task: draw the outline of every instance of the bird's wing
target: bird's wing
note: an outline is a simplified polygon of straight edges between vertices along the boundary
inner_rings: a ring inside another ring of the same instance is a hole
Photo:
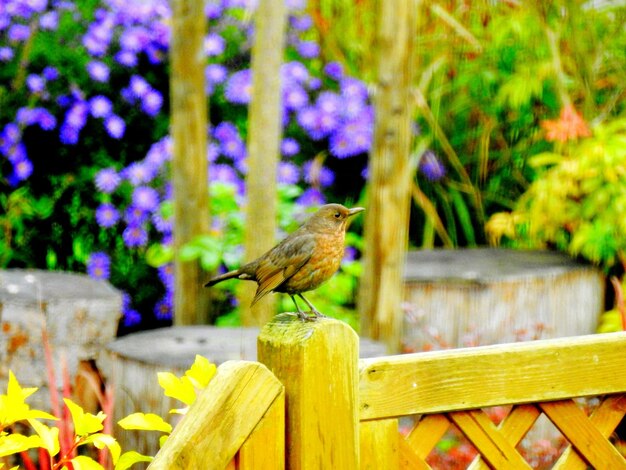
[[[311,258],[315,245],[315,240],[312,235],[304,234],[298,234],[298,236],[291,236],[285,239],[269,252],[263,258],[260,262],[256,272],[256,279],[258,284],[258,288],[251,305],[253,305],[270,292],[275,289],[292,276]]]

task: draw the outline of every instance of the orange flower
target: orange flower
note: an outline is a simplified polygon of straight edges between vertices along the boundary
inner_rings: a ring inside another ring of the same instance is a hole
[[[574,140],[580,137],[587,137],[591,135],[590,129],[581,115],[576,111],[572,105],[566,105],[561,111],[559,118],[555,120],[543,120],[540,125],[546,132],[546,140],[553,142],[556,141],[565,142],[569,140]]]

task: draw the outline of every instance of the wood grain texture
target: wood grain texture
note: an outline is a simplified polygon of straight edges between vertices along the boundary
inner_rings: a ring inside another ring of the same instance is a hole
[[[411,127],[414,117],[414,101],[411,97],[411,89],[414,83],[414,51],[417,34],[417,24],[418,0],[379,1],[378,17],[379,21],[376,38],[377,73],[374,106],[376,111],[374,135],[369,167],[367,202],[365,221],[364,269],[360,284],[358,303],[361,314],[361,332],[365,336],[384,341],[392,353],[399,352],[403,317],[401,305],[402,299],[402,282],[407,244],[410,201],[410,184],[415,172],[410,163],[410,152],[413,137]]]
[[[285,466],[285,395],[283,391],[275,400],[251,434],[239,450],[237,457],[238,470],[283,470]]]
[[[207,104],[204,73],[206,62],[203,46],[206,29],[206,20],[203,3],[183,0],[173,0],[171,4],[172,14],[172,27],[170,57],[171,71],[170,78],[171,134],[173,142],[173,152],[171,170],[174,197],[173,202],[174,221],[175,271],[174,323],[178,325],[207,324],[209,292],[202,287],[203,273],[197,261],[182,261],[178,255],[182,246],[198,236],[209,232],[209,211],[207,189],[208,165],[206,156],[207,146]]]
[[[626,391],[626,333],[611,333],[602,335],[595,335],[520,343],[395,356],[376,359],[365,359],[360,361],[360,419],[377,419],[413,414],[442,412],[509,404],[528,403],[582,396],[617,393]]]
[[[450,422],[445,414],[434,414],[425,416],[417,422],[412,430],[409,434],[406,439],[419,458],[426,459],[432,450],[444,435],[450,426]]]
[[[366,421],[360,423],[360,466],[361,470],[377,470],[386,468],[395,469],[399,467],[399,440],[402,439],[398,431],[398,419]]]
[[[358,454],[359,449],[357,376],[358,338],[355,332],[345,323],[330,319],[319,319],[313,322],[303,322],[293,315],[280,314],[262,329],[258,341],[258,356],[285,386],[287,410],[286,432],[287,436],[287,467],[291,470],[310,469],[315,470],[326,468],[355,469],[359,467]]]
[[[209,470],[223,470],[229,463],[277,399],[280,401],[284,389],[281,383],[262,364],[243,361],[229,361],[219,367],[216,375],[202,392],[178,425],[148,468],[154,470],[202,469]],[[276,419],[281,418],[274,409],[272,415]]]
[[[277,196],[276,190],[277,168],[280,157],[280,146],[282,131],[281,67],[284,53],[286,14],[285,2],[281,0],[265,0],[258,3],[255,13],[255,32],[251,58],[252,80],[252,93],[249,107],[247,175],[246,180],[246,225],[244,247],[246,260],[251,261],[270,249],[276,243]],[[241,307],[243,326],[259,326],[265,324],[275,313],[275,301],[273,296],[267,296],[250,308],[256,288],[256,283],[245,282],[240,284],[238,292],[239,303]]]

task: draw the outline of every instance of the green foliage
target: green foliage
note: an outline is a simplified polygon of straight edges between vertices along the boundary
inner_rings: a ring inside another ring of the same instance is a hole
[[[46,450],[50,458],[49,468],[56,470],[67,468],[70,463],[75,469],[102,470],[102,466],[91,457],[84,455],[76,455],[75,452],[80,446],[91,445],[100,450],[107,448],[110,453],[115,470],[126,470],[136,463],[143,462],[150,462],[153,458],[131,451],[122,453],[119,444],[112,436],[101,432],[106,416],[102,411],[95,415],[84,411],[81,407],[68,398],[63,399],[71,415],[74,432],[71,449],[66,455],[62,455],[59,437],[59,427],[49,427],[40,420],[57,420],[57,418],[43,411],[31,409],[25,400],[38,389],[21,387],[13,373],[9,370],[9,380],[6,394],[0,395],[0,458],[24,452],[30,449],[41,448]],[[216,372],[216,366],[203,357],[197,355],[193,365],[179,378],[170,373],[159,373],[159,382],[164,389],[166,395],[180,399],[188,407],[195,401],[198,391],[206,387]],[[157,431],[165,434],[165,438],[172,432],[172,426],[159,416],[149,413],[134,413],[117,422],[122,428],[130,430]],[[17,432],[15,426],[18,423],[28,424],[35,434],[27,435]],[[186,409],[172,410],[171,413],[185,413]]]
[[[626,206],[626,118],[595,127],[594,136],[570,145],[561,152],[541,153],[529,161],[538,170],[538,176],[517,203],[513,211],[494,215],[488,225],[488,229],[496,241],[505,236],[513,246],[527,247],[553,247],[587,259],[609,272],[615,267],[623,272],[626,261],[626,221],[623,216]]]

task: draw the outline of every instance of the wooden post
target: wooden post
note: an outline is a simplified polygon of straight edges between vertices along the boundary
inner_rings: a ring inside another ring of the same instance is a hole
[[[209,213],[207,183],[208,165],[206,156],[207,140],[207,103],[205,89],[203,41],[206,28],[203,2],[179,0],[172,0],[171,77],[170,81],[171,97],[171,133],[173,140],[172,179],[174,191],[175,294],[174,309],[174,324],[185,325],[206,323],[208,317],[209,291],[201,287],[205,277],[197,261],[184,262],[179,259],[180,248],[196,236],[209,232]]]
[[[255,38],[252,53],[252,95],[249,111],[248,144],[248,174],[246,178],[246,188],[247,194],[246,217],[245,255],[247,260],[255,259],[273,246],[275,242],[277,210],[276,182],[282,130],[282,110],[280,69],[282,64],[285,38],[286,9],[284,0],[260,0],[255,16]],[[259,326],[266,323],[275,313],[275,296],[267,296],[252,308],[249,307],[257,286],[252,283],[241,283],[238,296],[240,301],[242,322],[244,326]]]
[[[403,315],[401,307],[403,288],[403,274],[407,245],[410,199],[410,183],[413,177],[413,170],[410,166],[411,126],[413,111],[411,92],[414,76],[414,45],[417,33],[417,18],[418,0],[380,1],[379,22],[377,37],[377,86],[374,101],[376,117],[373,147],[369,167],[368,200],[365,223],[364,273],[361,282],[358,302],[362,320],[361,331],[363,335],[382,340],[387,344],[389,352],[397,352],[400,347]]]
[[[286,436],[287,470],[312,469],[359,469],[358,386],[358,336],[347,324],[331,319],[320,319],[313,322],[303,322],[291,314],[279,314],[262,329],[258,341],[258,359],[267,366],[285,386],[287,410]]]

